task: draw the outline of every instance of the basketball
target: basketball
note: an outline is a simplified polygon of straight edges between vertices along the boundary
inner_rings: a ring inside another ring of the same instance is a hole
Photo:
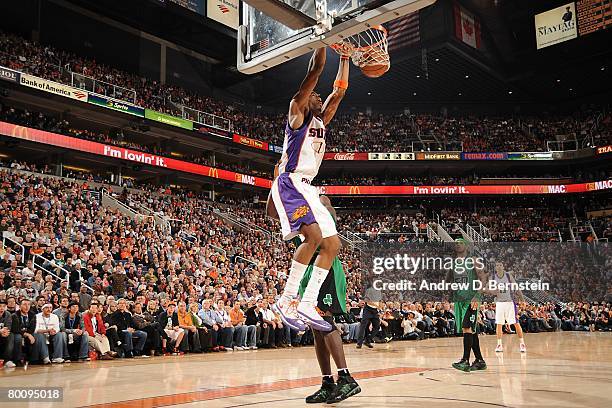
[[[377,78],[381,76],[389,70],[390,66],[390,64],[386,63],[388,64],[374,64],[366,65],[360,68],[362,72],[366,77],[373,78]]]

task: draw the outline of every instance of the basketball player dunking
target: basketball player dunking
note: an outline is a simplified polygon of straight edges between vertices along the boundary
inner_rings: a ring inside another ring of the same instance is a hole
[[[359,393],[361,389],[348,370],[340,332],[335,326],[332,331],[322,331],[313,329],[316,356],[322,375],[322,383],[320,389],[306,398],[306,403],[336,403]],[[335,256],[330,272],[324,281],[317,299],[317,309],[324,319],[332,325],[334,324],[334,316],[346,313],[346,294],[347,288],[346,277],[340,259]],[[300,284],[299,293],[303,295],[308,285],[318,252],[313,257]],[[320,200],[336,221],[336,213],[328,197],[321,195]],[[278,219],[278,215],[268,197],[267,213],[271,218]],[[330,360],[331,355],[337,368],[338,379],[335,383]],[[291,240],[297,247],[303,241],[297,236]],[[277,176],[277,168],[275,168],[275,176]]]
[[[326,58],[326,48],[320,48],[315,51],[310,61],[307,74],[298,91],[293,97],[290,103],[282,154],[279,166],[279,174],[272,184],[271,196],[281,224],[283,239],[289,240],[298,235],[302,235],[304,239],[295,252],[283,293],[274,307],[275,311],[288,326],[297,330],[305,330],[305,323],[317,330],[327,332],[332,331],[332,325],[321,317],[315,308],[319,291],[340,248],[340,243],[333,218],[320,200],[318,190],[310,183],[317,174],[325,152],[326,143],[325,139],[326,125],[332,120],[348,86],[349,62],[348,52],[341,56],[339,67],[333,90],[324,103],[314,89],[325,66]],[[301,299],[298,299],[298,288],[310,261],[318,248],[319,252],[313,266],[310,279]]]
[[[498,289],[495,298],[495,312],[496,328],[497,344],[495,352],[503,352],[502,337],[503,332],[502,328],[504,324],[514,325],[517,334],[519,338],[519,351],[524,353],[526,350],[522,328],[516,319],[516,309],[511,289]],[[495,262],[495,272],[493,278],[497,285],[507,285],[517,283],[510,273],[504,271],[503,262]],[[520,301],[523,297],[522,292],[519,290],[517,294]]]

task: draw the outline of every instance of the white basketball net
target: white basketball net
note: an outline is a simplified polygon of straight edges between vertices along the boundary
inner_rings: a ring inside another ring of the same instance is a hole
[[[354,35],[343,40],[343,44],[348,45],[343,49],[339,44],[335,44],[330,47],[340,54],[350,55],[355,66],[362,67],[372,65],[390,65],[390,60],[388,52],[388,47],[387,32],[385,28],[381,26],[376,26]]]

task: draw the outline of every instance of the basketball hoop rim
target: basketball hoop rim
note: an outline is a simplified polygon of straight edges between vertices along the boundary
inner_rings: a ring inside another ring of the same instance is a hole
[[[369,29],[377,30],[382,32],[382,39],[377,42],[370,44],[366,46],[357,47],[353,47],[354,51],[364,52],[375,47],[380,46],[383,42],[387,40],[388,33],[385,27],[381,25],[376,25],[378,26],[369,27]],[[337,51],[341,47],[337,44],[333,44],[329,47]],[[362,31],[364,32],[368,30]]]

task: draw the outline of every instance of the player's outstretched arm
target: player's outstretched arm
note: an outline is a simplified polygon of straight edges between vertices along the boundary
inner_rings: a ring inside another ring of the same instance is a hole
[[[289,118],[289,125],[294,129],[298,128],[303,125],[305,107],[307,107],[308,101],[312,92],[316,86],[319,78],[323,71],[326,61],[326,48],[320,48],[315,50],[310,60],[306,76],[302,82],[298,91],[293,97],[290,103]]]
[[[334,82],[334,87],[332,92],[328,97],[323,105],[322,111],[323,121],[326,126],[333,118],[341,101],[345,94],[348,87],[348,83],[350,60],[348,54],[340,56],[340,62],[336,79]]]

